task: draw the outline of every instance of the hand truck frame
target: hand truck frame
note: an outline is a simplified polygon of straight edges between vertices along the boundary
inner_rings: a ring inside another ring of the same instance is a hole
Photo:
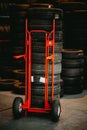
[[[26,20],[26,32],[25,45],[26,49],[25,50],[25,54],[17,56],[15,56],[13,57],[17,59],[23,57],[24,57],[25,61],[25,101],[24,105],[23,102],[21,98],[20,97],[16,97],[13,103],[13,113],[15,118],[16,116],[16,118],[20,116],[23,110],[25,111],[25,115],[27,115],[27,112],[33,112],[44,113],[48,111],[52,111],[52,117],[54,121],[58,121],[59,117],[60,117],[61,109],[60,101],[55,101],[54,96],[54,54],[55,32],[55,19],[53,19],[52,26],[52,30],[48,35],[48,32],[44,30],[31,30],[29,31],[28,29],[29,23],[27,19]],[[45,84],[44,88],[45,86],[44,92],[45,90],[44,104],[44,108],[35,108],[31,106],[31,97],[32,99],[31,91],[32,87],[31,82],[32,82],[31,80],[32,76],[31,72],[32,68],[32,61],[31,57],[32,51],[31,49],[32,45],[32,39],[31,34],[33,33],[44,33],[45,35],[45,43],[46,47],[45,52]],[[48,73],[49,63],[50,59],[52,62],[52,102],[51,100],[52,104],[52,105],[49,104],[48,99],[48,75],[49,77]],[[53,48],[52,49],[52,51],[50,55],[49,47]],[[52,40],[50,40],[50,36],[52,36]],[[55,108],[56,106],[56,110]]]

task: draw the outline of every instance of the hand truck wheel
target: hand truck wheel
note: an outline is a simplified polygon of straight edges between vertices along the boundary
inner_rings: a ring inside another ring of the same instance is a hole
[[[59,119],[61,111],[61,107],[60,102],[61,101],[55,100],[52,105],[52,112],[51,110],[52,121],[57,122]]]
[[[20,97],[16,97],[13,102],[13,114],[14,118],[20,118],[23,114],[23,109],[21,107],[23,104],[23,99]]]

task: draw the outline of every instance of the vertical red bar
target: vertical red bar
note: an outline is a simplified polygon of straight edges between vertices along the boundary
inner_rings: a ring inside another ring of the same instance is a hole
[[[29,57],[28,62],[28,67],[27,65],[28,71],[28,95],[29,105],[29,109],[31,105],[31,33],[29,31],[29,46],[28,50],[29,48],[28,57]]]
[[[27,107],[29,110],[31,103],[31,36],[29,31],[28,30],[28,20],[26,20],[26,46],[25,44],[26,48],[26,53],[25,51],[26,55],[26,56],[25,60],[26,58],[25,63],[25,101],[29,101],[27,103]]]
[[[27,99],[27,46],[28,42],[27,44],[28,41],[27,34],[28,36],[27,31],[27,26],[28,22],[26,18],[25,27],[25,56],[26,54],[25,61],[25,102]]]

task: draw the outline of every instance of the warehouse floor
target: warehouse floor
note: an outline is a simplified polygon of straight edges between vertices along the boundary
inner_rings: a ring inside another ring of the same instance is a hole
[[[16,120],[13,119],[12,112],[12,104],[13,100],[16,96],[20,96],[21,95],[16,95],[11,92],[0,92],[0,130],[87,130],[87,90],[84,90],[81,94],[73,95],[65,95],[59,100],[61,101],[62,111],[59,122],[57,123],[52,122],[50,119],[49,115],[45,114],[33,114],[35,115],[30,114],[28,117],[24,117],[20,119]]]

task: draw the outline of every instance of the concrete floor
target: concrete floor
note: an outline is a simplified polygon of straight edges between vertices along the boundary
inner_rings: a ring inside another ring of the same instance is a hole
[[[29,115],[28,117],[24,117],[20,119],[16,120],[13,119],[12,112],[12,103],[14,98],[20,95],[16,95],[10,92],[0,92],[0,130],[87,130],[87,90],[84,90],[81,94],[73,95],[65,95],[60,99],[62,108],[62,111],[59,122],[57,123],[52,122],[47,114],[39,114]]]

